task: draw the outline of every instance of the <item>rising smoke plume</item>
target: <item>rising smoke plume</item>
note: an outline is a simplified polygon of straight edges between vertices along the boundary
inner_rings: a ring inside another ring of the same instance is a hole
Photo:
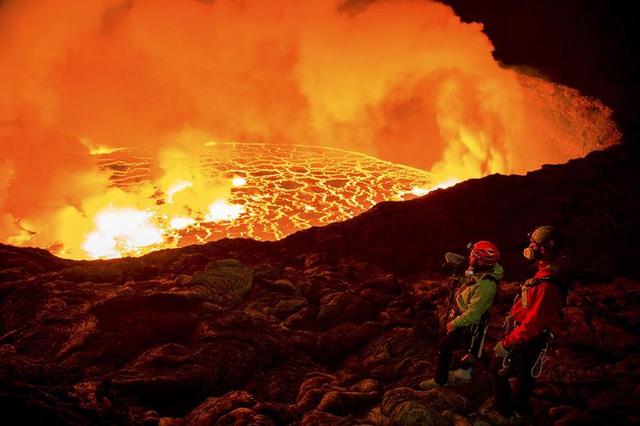
[[[0,4],[0,118],[0,241],[48,247],[61,240],[71,256],[92,228],[94,216],[108,205],[147,207],[150,201],[146,193],[130,194],[109,187],[107,177],[99,171],[89,151],[101,148],[133,147],[147,150],[162,161],[156,177],[168,187],[177,170],[190,170],[205,141],[260,141],[272,143],[298,143],[345,148],[431,171],[435,181],[483,176],[492,173],[521,173],[547,163],[562,162],[616,142],[619,136],[606,107],[571,90],[501,67],[492,56],[493,47],[479,23],[463,23],[447,5],[421,0],[391,1],[203,0],[152,1],[148,0],[6,0]],[[212,192],[223,193],[227,188],[222,184]]]

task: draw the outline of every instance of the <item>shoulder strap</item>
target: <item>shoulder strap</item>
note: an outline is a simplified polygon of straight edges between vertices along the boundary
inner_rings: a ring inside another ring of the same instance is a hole
[[[482,280],[487,279],[492,281],[496,283],[496,285],[499,284],[499,279],[493,275],[489,272],[486,272],[486,273],[479,275],[474,279],[476,279],[476,283]]]
[[[569,290],[568,286],[564,280],[556,276],[551,275],[543,277],[535,278],[529,280],[522,286],[521,295],[521,299],[523,307],[527,307],[528,303],[527,296],[527,292],[528,288],[534,287],[544,282],[547,282],[556,286],[561,293],[563,297],[563,305],[565,305]]]
[[[499,283],[499,279],[493,275],[489,273],[481,277],[484,279],[488,279],[495,282],[497,284]]]
[[[549,275],[551,276],[547,276],[539,278],[540,282],[548,282],[555,285],[561,292],[565,298],[568,294],[568,286],[566,282],[562,279],[560,277]]]

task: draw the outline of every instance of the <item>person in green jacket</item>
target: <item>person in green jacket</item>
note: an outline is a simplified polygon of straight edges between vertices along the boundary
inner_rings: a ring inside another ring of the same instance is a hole
[[[469,346],[471,340],[474,327],[479,324],[493,303],[499,281],[503,276],[503,269],[497,262],[500,255],[498,247],[490,241],[479,241],[472,246],[469,258],[469,267],[464,275],[468,277],[465,282],[455,293],[454,299],[458,309],[453,316],[448,313],[447,318],[453,317],[446,325],[447,333],[440,342],[435,377],[431,379],[420,383],[420,387],[424,389],[448,385],[450,376],[449,370],[452,353],[463,346]],[[451,372],[452,378],[461,381],[469,381],[471,377],[472,367]]]

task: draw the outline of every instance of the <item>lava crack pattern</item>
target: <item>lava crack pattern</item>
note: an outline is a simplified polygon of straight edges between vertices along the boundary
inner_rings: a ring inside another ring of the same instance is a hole
[[[410,199],[425,193],[430,184],[430,175],[425,171],[377,159],[373,157],[340,149],[309,146],[248,143],[216,143],[208,147],[205,154],[200,155],[199,165],[211,182],[227,179],[232,182],[231,193],[225,205],[237,207],[236,214],[213,219],[202,212],[194,212],[192,221],[182,229],[164,230],[174,245],[182,246],[190,243],[212,241],[227,237],[246,237],[258,240],[276,240],[299,230],[344,220],[362,213],[381,201]],[[138,185],[151,182],[151,171],[155,166],[151,158],[140,152],[128,150],[96,155],[101,168],[109,172],[113,185],[127,191],[134,191]],[[166,196],[159,188],[152,196],[161,204]]]

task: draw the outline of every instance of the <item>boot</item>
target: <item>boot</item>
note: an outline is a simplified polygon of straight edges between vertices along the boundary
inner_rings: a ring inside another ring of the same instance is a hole
[[[472,378],[472,369],[470,368],[468,369],[460,369],[453,371],[449,373],[449,380],[454,382],[457,383],[465,383],[471,382]]]

